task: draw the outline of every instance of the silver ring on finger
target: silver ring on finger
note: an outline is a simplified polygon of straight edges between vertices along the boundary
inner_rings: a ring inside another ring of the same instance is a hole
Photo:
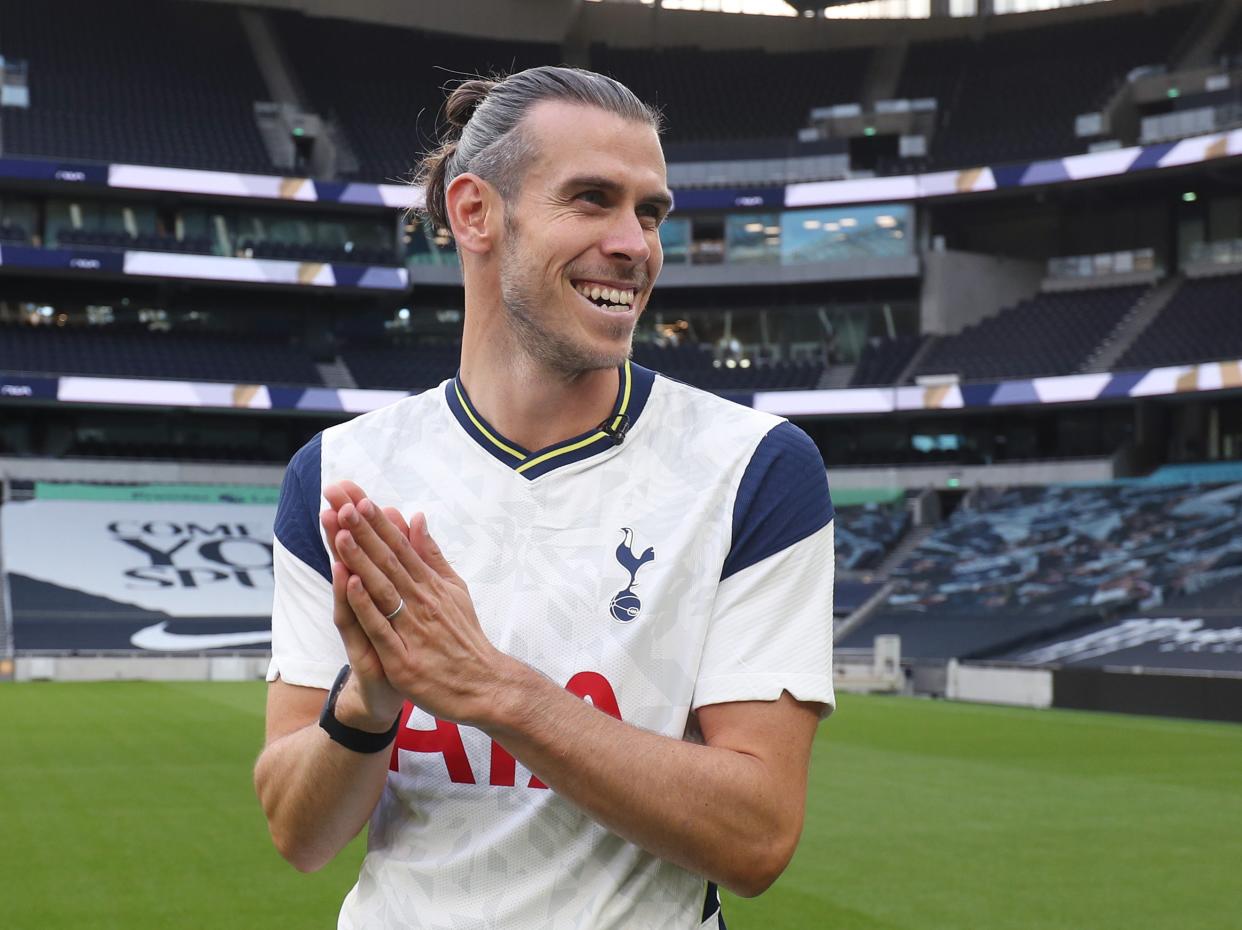
[[[405,606],[405,602],[403,597],[401,597],[397,606],[393,611],[385,615],[386,620],[391,621],[398,615]]]

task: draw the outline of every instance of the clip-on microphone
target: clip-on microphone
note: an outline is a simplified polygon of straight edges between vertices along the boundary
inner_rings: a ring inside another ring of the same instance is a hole
[[[632,424],[629,416],[625,414],[611,416],[600,424],[599,429],[609,436],[614,445],[621,445]],[[619,421],[616,427],[612,426],[613,421]]]

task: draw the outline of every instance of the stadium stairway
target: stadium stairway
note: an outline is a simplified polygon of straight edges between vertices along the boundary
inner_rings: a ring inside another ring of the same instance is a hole
[[[865,78],[861,95],[862,101],[867,110],[871,111],[878,100],[888,100],[894,98],[902,75],[909,46],[909,41],[898,41],[879,47],[871,57]]]
[[[315,362],[315,366],[321,378],[324,385],[330,388],[339,388],[356,389],[358,385],[353,375],[342,357],[338,355],[332,362]]]
[[[910,556],[936,529],[935,523],[921,526],[913,526],[896,547],[886,557],[874,571],[873,574],[885,577],[889,576],[895,569],[907,560]]]
[[[1232,0],[1215,0],[1217,2],[1205,4],[1182,43],[1173,50],[1170,70],[1175,72],[1194,68],[1209,67],[1215,63],[1223,40],[1229,35],[1242,10],[1242,5]]]
[[[844,388],[849,386],[856,369],[856,365],[842,364],[825,366],[817,385],[817,389],[822,390]]]
[[[1081,369],[1081,373],[1103,373],[1111,371],[1118,361],[1156,318],[1169,302],[1180,287],[1183,279],[1180,275],[1173,275],[1149,290],[1135,305],[1086,362]]]
[[[834,643],[845,638],[856,629],[863,625],[872,615],[886,604],[894,589],[894,585],[890,582],[886,582],[861,606],[847,617],[834,623],[833,634]]]
[[[933,334],[925,340],[923,344],[910,359],[904,369],[893,383],[899,385],[909,383],[923,361],[939,342],[942,337]]]

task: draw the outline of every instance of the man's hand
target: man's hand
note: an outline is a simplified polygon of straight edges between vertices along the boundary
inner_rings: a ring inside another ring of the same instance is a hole
[[[332,508],[321,513],[321,519],[333,557],[331,570],[334,606],[334,622],[344,645],[352,670],[349,682],[338,699],[337,710],[338,719],[359,729],[382,732],[388,729],[401,707],[403,699],[388,680],[379,656],[361,625],[346,593],[351,572],[342,562],[335,540],[341,531],[338,514],[341,507],[364,500],[362,489],[352,482],[344,481],[325,487],[324,495]],[[409,529],[397,508],[384,508],[382,517],[388,521],[396,534],[404,537]]]
[[[458,576],[428,532],[425,517],[416,513],[406,531],[360,492],[347,482],[331,487],[330,504],[346,498],[335,510],[336,532],[331,538],[342,565],[334,570],[334,592],[342,589],[352,622],[338,623],[350,651],[379,666],[386,681],[398,693],[429,713],[446,720],[475,725],[491,710],[515,661],[497,650],[483,633],[465,582]],[[404,601],[404,606],[389,620],[388,615]]]
[[[770,885],[792,857],[802,826],[810,748],[819,716],[819,705],[798,702],[786,692],[779,700],[726,703],[699,709],[705,746],[650,732],[617,720],[561,688],[529,666],[497,650],[483,633],[466,586],[428,534],[425,517],[415,514],[406,533],[353,485],[335,512],[337,529],[331,540],[348,575],[344,588],[346,603],[393,689],[438,718],[478,727],[530,769],[547,786],[620,837],[743,895],[756,895]],[[652,786],[636,795],[634,784]],[[390,622],[385,615],[404,603]]]

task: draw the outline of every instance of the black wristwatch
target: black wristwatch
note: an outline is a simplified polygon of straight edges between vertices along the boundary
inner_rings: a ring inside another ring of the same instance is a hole
[[[320,715],[319,724],[332,740],[355,752],[363,754],[371,754],[383,751],[391,745],[397,733],[400,723],[400,714],[387,732],[375,733],[351,727],[339,721],[334,714],[337,700],[350,675],[351,669],[350,664],[345,664],[340,671],[331,688]]]

